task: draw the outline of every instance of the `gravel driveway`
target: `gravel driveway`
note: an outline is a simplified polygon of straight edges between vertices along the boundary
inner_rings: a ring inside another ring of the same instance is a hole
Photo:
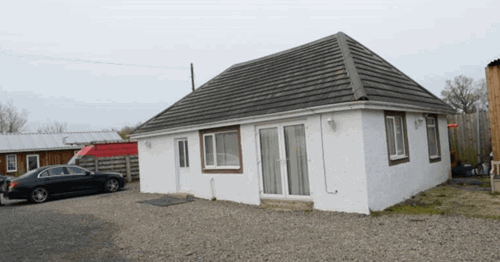
[[[57,200],[37,205],[17,201],[0,208],[0,261],[182,261],[186,260],[219,261],[284,261],[305,260],[309,261],[336,260],[379,261],[500,261],[500,221],[473,219],[458,216],[417,216],[371,217],[362,215],[315,211],[309,213],[262,210],[258,207],[221,201],[210,201],[197,199],[193,202],[165,207],[158,207],[137,202],[163,197],[159,194],[140,194],[137,183],[132,183],[128,189],[112,194],[101,194]]]

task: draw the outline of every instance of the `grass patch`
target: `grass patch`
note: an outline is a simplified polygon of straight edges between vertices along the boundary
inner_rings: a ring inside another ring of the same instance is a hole
[[[466,189],[458,188],[448,185],[445,185],[432,188],[396,205],[389,207],[382,211],[372,211],[371,215],[375,217],[386,215],[400,215],[404,214],[415,215],[441,215],[456,214],[476,218],[500,220],[500,198],[496,197],[500,192],[491,193],[487,191],[479,190],[469,190],[473,187],[481,188],[481,185],[470,185]]]

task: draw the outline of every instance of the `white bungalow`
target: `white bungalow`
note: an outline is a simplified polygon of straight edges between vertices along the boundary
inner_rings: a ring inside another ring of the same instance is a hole
[[[264,199],[295,200],[313,203],[315,209],[369,214],[370,210],[382,210],[422,191],[446,181],[451,175],[448,139],[445,114],[452,112],[451,108],[431,93],[370,50],[340,31],[334,35],[282,52],[232,66],[167,109],[150,119],[132,133],[132,138],[138,140],[139,150],[141,192],[171,193],[184,192],[200,198],[227,200],[257,205]]]

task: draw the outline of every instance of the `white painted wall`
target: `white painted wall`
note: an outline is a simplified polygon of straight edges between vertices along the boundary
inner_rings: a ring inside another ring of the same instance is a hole
[[[451,172],[448,139],[447,124],[446,119],[444,115],[440,115],[438,119],[441,150],[441,162],[429,163],[427,139],[427,134],[425,121],[415,129],[415,120],[424,115],[420,113],[406,113],[410,161],[406,163],[390,166],[388,164],[387,146],[385,129],[384,112],[379,110],[364,110],[362,113],[362,118],[364,133],[364,151],[366,162],[366,167],[368,187],[368,198],[369,208],[374,211],[382,210],[402,201],[422,191],[437,185],[446,181]]]
[[[168,193],[175,192],[176,188],[175,177],[174,147],[173,138],[170,136],[159,136],[138,140],[139,159],[140,179],[140,191],[146,193]]]
[[[383,111],[365,110],[352,110],[323,114],[318,114],[303,118],[306,128],[308,162],[311,197],[316,209],[331,211],[351,212],[368,214],[370,210],[380,210],[399,202],[423,190],[445,181],[450,171],[449,153],[442,154],[442,162],[430,164],[428,158],[426,129],[424,123],[416,130],[413,123],[420,114],[407,113],[408,138],[410,145],[410,162],[390,167],[388,165],[384,116]],[[189,147],[189,192],[200,198],[211,199],[212,195],[210,184],[212,178],[215,183],[215,197],[220,200],[227,200],[250,204],[260,204],[260,177],[258,149],[256,138],[256,128],[260,125],[246,124],[240,126],[243,166],[243,174],[202,174],[201,169],[201,160],[199,135],[197,131],[138,140],[141,182],[141,192],[176,193],[176,181],[174,139],[179,138],[187,138]],[[442,152],[449,152],[445,117],[440,115],[439,127]],[[330,117],[335,123],[334,131],[327,122]],[[283,120],[279,122],[286,125],[287,120]],[[146,142],[151,143],[151,147],[146,146]]]
[[[350,212],[369,214],[368,201],[363,148],[363,139],[361,115],[361,110],[345,111],[321,115],[321,123],[319,115],[310,117],[308,122],[309,128],[308,141],[308,152],[310,159],[310,175],[312,195],[314,200],[314,208],[321,210],[333,211]],[[327,122],[330,117],[335,122],[335,130],[332,129]],[[321,131],[322,129],[324,143],[323,148],[321,148]],[[324,176],[326,171],[326,182]]]
[[[140,174],[141,192],[152,193],[176,193],[176,180],[174,140],[178,138],[188,138],[189,169],[188,177],[189,185],[189,189],[182,192],[191,193],[196,197],[211,199],[212,195],[210,184],[210,180],[214,179],[216,198],[219,200],[228,200],[250,204],[260,204],[256,157],[256,147],[254,131],[254,125],[240,125],[241,140],[243,163],[243,174],[203,174],[201,171],[201,161],[199,132],[190,132],[171,135],[167,135],[143,139],[138,140],[139,150]],[[151,143],[151,149],[146,146],[147,140]]]

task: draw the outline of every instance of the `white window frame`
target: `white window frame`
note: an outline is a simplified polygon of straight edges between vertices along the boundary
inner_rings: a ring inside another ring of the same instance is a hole
[[[205,169],[209,170],[224,169],[233,169],[237,170],[241,168],[241,161],[239,151],[238,153],[239,165],[237,166],[221,166],[217,165],[216,143],[216,139],[215,135],[217,134],[226,133],[236,133],[237,135],[237,140],[238,138],[238,130],[229,130],[225,131],[215,132],[203,134],[203,149],[204,165]],[[206,141],[205,137],[207,137],[208,136],[212,136],[212,146],[213,152],[212,152],[214,159],[214,165],[207,165],[206,145]],[[241,150],[239,141],[237,141],[238,143],[238,149]]]
[[[427,118],[426,125],[427,129],[426,127],[427,133],[429,127],[433,127],[434,129],[434,136],[436,144],[436,149],[437,155],[430,155],[430,148],[429,151],[429,155],[430,159],[435,159],[440,158],[439,141],[438,142],[437,131],[437,127],[436,129],[437,123],[437,116],[436,118],[432,117],[425,117]],[[434,125],[430,125],[429,122],[429,120],[433,120],[434,121]],[[429,133],[428,135],[427,140],[429,147]]]
[[[397,117],[393,116],[386,116],[386,119],[392,119],[393,121],[393,128],[394,140],[389,143],[394,143],[395,147],[395,153],[397,154],[390,154],[390,152],[389,152],[391,160],[395,160],[402,159],[407,157],[406,150],[405,138],[404,127],[404,118],[400,116]],[[401,130],[403,146],[403,154],[398,154],[397,129],[396,131],[396,119],[400,117],[401,125]],[[389,135],[389,139],[391,139]]]
[[[178,148],[176,153],[177,155],[178,160],[178,164],[179,168],[183,169],[185,168],[189,168],[189,154],[187,144],[188,144],[188,140],[187,138],[177,139],[176,142],[178,144],[174,145]],[[179,146],[178,143],[181,142],[183,143],[184,151],[184,167],[181,166],[181,162]]]
[[[32,170],[30,170],[29,169],[29,157],[31,157],[36,156],[37,160],[37,168],[34,168],[36,169],[40,168],[39,154],[33,154],[29,155],[26,155],[26,171],[28,172]],[[33,170],[34,170],[33,168],[32,171]]]
[[[260,199],[280,199],[309,201],[313,200],[313,188],[311,184],[311,171],[310,158],[309,154],[310,150],[308,140],[309,136],[308,131],[308,126],[306,121],[298,120],[293,121],[289,121],[282,123],[260,125],[256,127],[256,140],[258,167],[260,194]],[[284,128],[288,126],[293,126],[295,125],[304,125],[306,141],[306,150],[308,166],[309,182],[309,195],[291,195],[289,192],[288,172],[286,162],[286,153],[284,137]],[[262,168],[260,133],[259,135],[260,129],[266,129],[268,128],[276,128],[278,133],[278,139],[280,159],[280,164],[282,187],[282,194],[268,194],[264,193],[264,180]]]
[[[17,172],[17,155],[15,154],[7,154],[6,157],[6,168],[7,172]],[[14,160],[15,164],[14,166],[16,168],[12,170],[9,170],[9,158],[10,156],[14,156]]]

